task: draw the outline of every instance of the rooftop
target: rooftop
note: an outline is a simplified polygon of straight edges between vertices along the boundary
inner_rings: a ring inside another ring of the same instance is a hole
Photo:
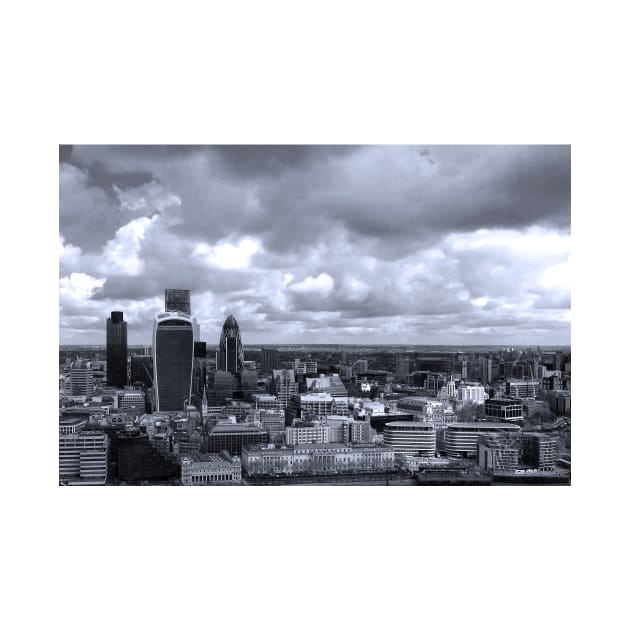
[[[490,422],[460,422],[458,423],[451,423],[447,425],[447,429],[453,428],[487,430],[510,430],[521,429],[518,425],[512,423]]]

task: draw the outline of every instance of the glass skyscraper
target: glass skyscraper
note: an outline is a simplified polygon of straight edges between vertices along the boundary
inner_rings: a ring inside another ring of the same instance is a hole
[[[124,388],[127,384],[127,323],[123,318],[123,312],[118,311],[114,311],[107,320],[106,327],[106,349],[107,371],[107,385]]]
[[[191,315],[190,296],[190,291],[186,289],[165,289],[165,312],[179,312]]]
[[[219,349],[217,355],[217,362],[216,367],[217,371],[225,371],[233,374],[237,374],[243,371],[243,365],[244,355],[241,340],[239,326],[234,316],[231,313],[226,319],[223,326],[219,342]]]
[[[153,346],[153,366],[154,398],[156,411],[183,411],[186,404],[190,403],[191,396],[194,350],[192,317],[182,312],[168,312],[157,315],[154,323]]]

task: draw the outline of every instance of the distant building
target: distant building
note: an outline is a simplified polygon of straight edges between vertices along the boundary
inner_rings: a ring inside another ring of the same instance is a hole
[[[306,379],[306,387],[308,392],[313,393],[328,393],[332,396],[339,396],[344,397],[348,395],[347,390],[340,378],[338,374],[333,374],[326,376],[322,376]]]
[[[150,356],[131,356],[131,384],[141,383],[144,387],[149,388],[153,386],[153,358]]]
[[[402,379],[408,376],[410,372],[410,358],[402,356],[398,356],[396,359],[396,378]]]
[[[524,433],[522,437],[522,460],[525,465],[544,471],[550,471],[554,469],[558,458],[558,439],[548,435],[540,433]]]
[[[237,374],[243,371],[244,354],[241,340],[239,324],[231,313],[225,320],[220,337],[216,363],[216,369],[229,372],[233,374]]]
[[[59,482],[71,485],[102,485],[106,483],[107,477],[108,447],[109,440],[106,434],[100,431],[60,432],[59,439]]]
[[[107,319],[106,326],[106,349],[107,371],[107,385],[124,388],[127,384],[127,323],[123,318],[123,312],[117,311],[113,311],[110,318]]]
[[[435,456],[436,442],[436,432],[434,427],[431,423],[395,421],[386,424],[384,430],[384,441],[385,445],[393,449],[397,454],[430,457]]]
[[[186,289],[165,289],[165,312],[178,312],[186,314],[190,316],[191,314],[190,297],[190,291]]]
[[[552,412],[557,415],[571,415],[571,392],[563,390],[550,390],[547,395],[547,399],[549,403],[549,407]]]
[[[270,388],[272,393],[276,395],[282,406],[284,408],[288,407],[289,402],[298,391],[293,370],[275,370],[274,369]]]
[[[279,353],[277,349],[271,348],[262,348],[262,353],[261,370],[263,374],[267,374],[278,368],[279,364]]]
[[[477,456],[479,435],[485,433],[520,432],[520,428],[518,425],[498,422],[462,422],[448,425],[445,431],[444,438],[444,444],[446,453],[449,457],[460,458],[476,458]]]
[[[276,395],[258,393],[252,396],[252,401],[254,405],[256,410],[277,410],[281,411],[285,408]]]
[[[487,419],[505,420],[514,421],[519,421],[523,420],[523,405],[521,400],[513,399],[494,398],[485,401],[485,415]]]
[[[458,388],[456,392],[456,400],[460,402],[464,405],[471,404],[483,404],[487,398],[487,395],[483,386],[477,385],[463,385]]]
[[[267,410],[263,409],[258,411],[258,420],[263,430],[267,432],[270,441],[273,442],[280,438],[285,436],[285,418],[284,411],[280,410]]]
[[[118,394],[118,408],[123,409],[137,407],[144,409],[145,403],[145,396],[144,392],[137,390],[127,390]]]
[[[239,457],[232,457],[225,451],[219,455],[213,454],[204,454],[186,455],[181,458],[181,479],[182,485],[213,485],[236,484],[240,483],[241,479],[241,465]]]
[[[506,380],[506,395],[510,397],[522,399],[534,399],[540,394],[540,382],[536,380],[531,380],[525,379],[523,380],[511,379]]]
[[[95,391],[95,384],[93,367],[91,361],[82,360],[78,360],[71,363],[70,378],[70,392],[72,396],[91,396]]]
[[[479,360],[480,376],[482,384],[486,385],[492,382],[493,379],[492,374],[492,370],[493,366],[492,363],[492,359],[487,357],[481,357]]]

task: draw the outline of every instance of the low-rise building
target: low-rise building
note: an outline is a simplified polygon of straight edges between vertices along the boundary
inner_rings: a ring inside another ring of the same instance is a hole
[[[493,398],[485,401],[485,418],[500,421],[510,421],[515,422],[523,420],[523,405],[521,400],[510,398]]]
[[[447,456],[455,458],[476,458],[477,456],[479,435],[483,433],[508,432],[520,432],[520,427],[516,424],[496,422],[462,422],[448,425],[445,431],[444,438],[444,446]]]
[[[241,465],[239,457],[232,457],[228,452],[224,451],[220,454],[194,454],[181,457],[181,479],[182,485],[213,485],[236,484],[241,483]]]
[[[252,477],[270,475],[304,475],[381,472],[392,471],[396,469],[395,451],[391,448],[365,445],[353,446],[335,443],[327,444],[302,444],[292,447],[276,448],[244,447],[241,460],[242,466],[247,475]]]
[[[102,485],[106,483],[107,477],[107,460],[109,440],[107,435],[100,431],[79,431],[59,434],[59,479],[61,483],[72,485]]]
[[[524,433],[522,439],[522,460],[525,465],[543,471],[549,471],[553,470],[557,462],[558,456],[558,439],[549,435],[538,433]]]
[[[386,424],[384,430],[384,441],[385,445],[391,448],[398,454],[402,455],[431,457],[435,455],[436,445],[436,432],[434,427],[431,423],[417,422],[394,421]]]
[[[518,468],[520,455],[521,443],[521,437],[519,432],[495,433],[483,433],[479,435],[478,442],[478,464],[483,470],[501,472],[512,472]]]

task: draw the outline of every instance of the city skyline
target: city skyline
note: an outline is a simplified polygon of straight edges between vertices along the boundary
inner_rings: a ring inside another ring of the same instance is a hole
[[[192,312],[200,324],[202,339],[214,345],[228,314],[235,314],[245,344],[516,345],[570,345],[570,148],[566,146],[370,146],[60,147],[60,345],[104,344],[106,318],[112,310],[125,312],[129,344],[150,344],[154,316],[162,310],[166,287],[189,288]]]

